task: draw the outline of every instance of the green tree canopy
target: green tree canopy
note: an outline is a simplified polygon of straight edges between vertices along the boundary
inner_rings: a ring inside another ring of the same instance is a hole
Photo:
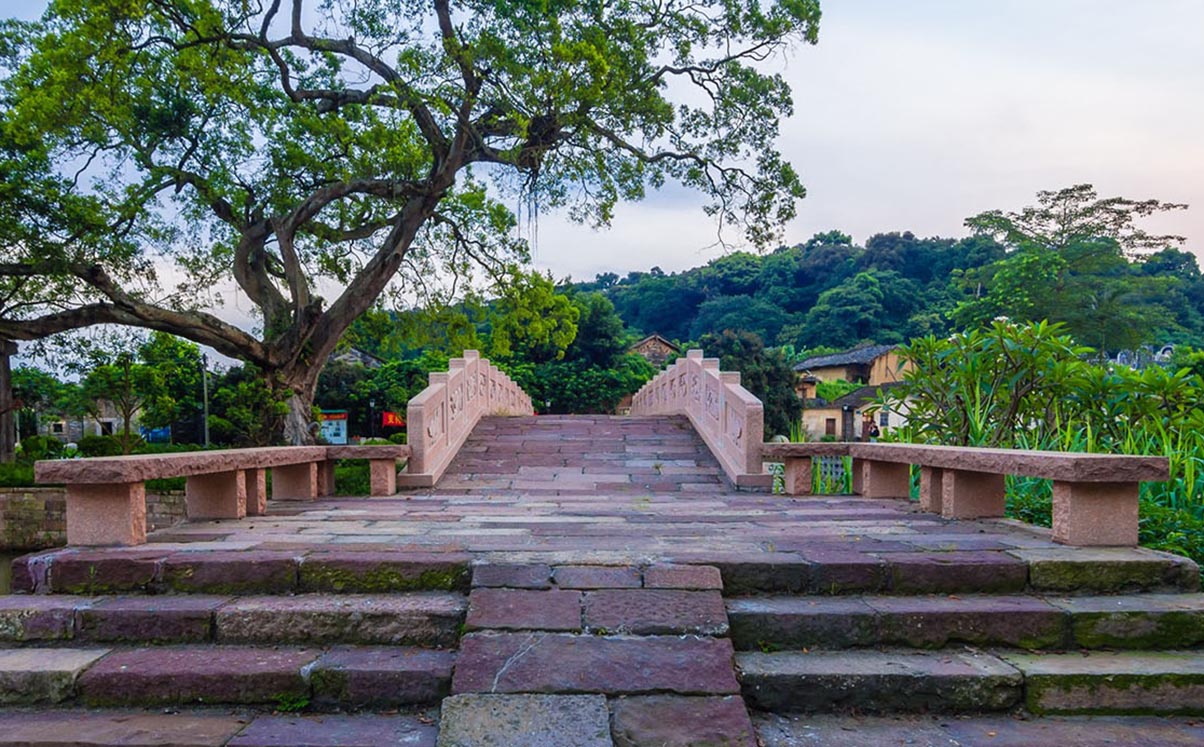
[[[55,0],[36,22],[5,21],[0,31],[5,110],[0,121],[0,154],[7,168],[0,226],[1,338],[33,339],[96,323],[125,324],[175,333],[253,364],[290,407],[284,430],[294,442],[309,438],[309,411],[319,369],[348,326],[400,277],[419,283],[525,257],[525,247],[513,238],[514,218],[500,200],[522,195],[596,225],[610,221],[615,204],[673,179],[708,196],[710,213],[723,224],[737,223],[755,245],[771,244],[804,192],[797,176],[774,147],[780,119],[793,111],[789,86],[760,63],[798,43],[814,43],[820,14],[816,0],[516,4],[507,0],[340,0],[249,3],[239,0]],[[213,287],[231,279],[258,310],[262,333],[253,334],[207,313]],[[153,273],[166,259],[184,280],[165,289]]]

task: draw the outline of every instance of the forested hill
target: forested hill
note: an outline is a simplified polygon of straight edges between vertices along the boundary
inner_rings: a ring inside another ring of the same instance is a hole
[[[769,346],[846,348],[867,340],[885,344],[928,334],[942,335],[1004,315],[1017,321],[1045,319],[1064,322],[1080,343],[1109,350],[1170,341],[1199,346],[1204,338],[1204,284],[1194,255],[1174,247],[1130,257],[1111,239],[1084,240],[1054,249],[1024,245],[1009,248],[982,234],[963,239],[919,238],[910,232],[877,234],[860,246],[838,230],[762,255],[736,251],[684,272],[667,274],[654,266],[650,271],[600,275],[592,282],[571,284],[578,290],[601,290],[610,297],[628,328],[686,342],[728,329],[755,332]]]

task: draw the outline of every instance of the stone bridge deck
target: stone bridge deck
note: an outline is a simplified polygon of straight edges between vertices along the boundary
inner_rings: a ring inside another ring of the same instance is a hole
[[[791,747],[802,744],[1198,744],[1204,733],[1196,722],[1156,719],[1008,718],[1005,713],[1204,713],[1204,604],[1193,562],[1138,548],[1071,548],[1054,544],[1046,531],[1003,520],[955,521],[919,511],[907,500],[837,496],[798,498],[734,490],[687,421],[680,418],[542,417],[483,419],[437,486],[388,498],[339,498],[269,505],[268,515],[235,521],[196,521],[154,533],[139,547],[49,551],[17,564],[14,584],[33,593],[0,598],[0,703],[50,703],[49,710],[0,712],[0,744],[57,744],[67,719],[93,744],[319,745],[411,744],[420,747]],[[915,714],[929,711],[979,715],[955,720],[849,718],[849,713]],[[352,714],[265,715],[273,705]],[[174,717],[138,709],[182,708]]]

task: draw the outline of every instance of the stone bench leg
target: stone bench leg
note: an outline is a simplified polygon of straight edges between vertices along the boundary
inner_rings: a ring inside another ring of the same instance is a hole
[[[920,475],[920,503],[922,510],[938,514],[942,514],[943,489],[942,491],[943,470],[939,468],[921,466]]]
[[[1082,546],[1134,546],[1138,544],[1139,517],[1139,487],[1137,483],[1077,483],[1054,481],[1053,486],[1053,540],[1058,543]]]
[[[1000,517],[1005,516],[1005,482],[1002,474],[946,469],[942,471],[941,485],[942,489],[941,512],[945,518],[964,519]]]
[[[860,494],[869,498],[900,498],[905,500],[910,498],[910,465],[898,463],[864,460],[862,470],[862,481]]]
[[[185,495],[186,517],[190,519],[242,519],[247,513],[247,498],[245,476],[242,470],[189,476],[186,482]]]
[[[311,462],[304,464],[280,466],[272,468],[272,498],[276,500],[312,501],[318,496],[318,470],[317,463]]]
[[[69,545],[90,546],[123,545],[138,545],[146,543],[146,501],[144,483],[131,483],[101,484],[68,484],[66,488],[66,515],[67,541]]]
[[[397,493],[397,466],[395,458],[386,460],[370,460],[370,495],[376,497],[391,496]]]
[[[851,461],[851,493],[858,495],[863,495],[864,487],[864,475],[866,468],[866,461],[854,457]]]
[[[784,462],[783,483],[783,494],[788,495],[812,495],[812,477],[813,461],[811,457],[803,458],[786,458]]]
[[[244,475],[246,499],[246,515],[251,516],[261,516],[266,515],[267,502],[266,469],[249,469],[244,471]]]
[[[335,466],[336,462],[332,460],[328,460],[318,463],[318,496],[333,496],[336,494],[335,487]]]

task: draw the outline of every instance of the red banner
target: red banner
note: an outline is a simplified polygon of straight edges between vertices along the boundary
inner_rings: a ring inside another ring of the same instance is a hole
[[[405,427],[405,421],[398,413],[390,411],[383,411],[381,418],[381,427]]]

